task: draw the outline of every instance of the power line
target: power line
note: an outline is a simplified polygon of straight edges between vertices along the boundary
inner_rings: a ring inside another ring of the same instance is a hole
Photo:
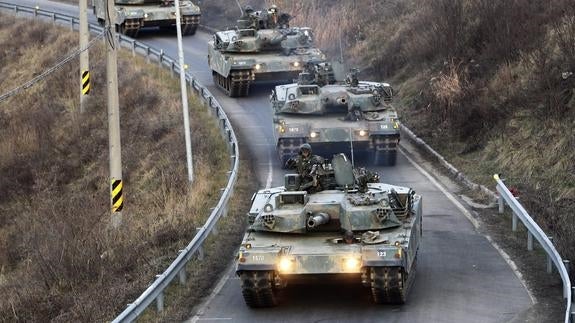
[[[99,39],[105,34],[106,30],[105,30],[99,34],[92,39],[85,48],[79,48],[50,68],[41,74],[19,86],[4,94],[0,96],[0,102],[1,102],[33,86],[37,83],[43,80],[47,77],[52,73],[58,70],[85,51],[92,47],[96,42]]]

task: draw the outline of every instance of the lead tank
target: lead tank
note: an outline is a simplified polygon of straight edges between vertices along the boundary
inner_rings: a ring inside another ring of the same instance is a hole
[[[292,82],[302,70],[306,63],[313,60],[324,60],[325,56],[320,50],[314,47],[312,31],[309,27],[289,27],[291,16],[285,13],[279,13],[277,7],[273,6],[269,10],[253,11],[249,7],[244,11],[235,28],[215,33],[212,40],[208,43],[208,63],[212,72],[214,83],[228,95],[232,97],[248,96],[251,83],[259,81],[283,81]]]
[[[149,27],[157,27],[176,30],[176,9],[173,0],[115,0],[115,5],[117,21],[116,24],[119,32],[130,37],[137,37],[138,33],[142,28]],[[182,30],[182,35],[194,35],[199,24],[201,13],[200,8],[189,0],[180,0],[180,7]],[[107,18],[107,5],[105,0],[93,0],[94,8],[94,13],[102,26]]]
[[[312,146],[314,152],[325,157],[339,151],[347,151],[354,154],[367,152],[376,165],[393,166],[396,162],[400,133],[397,113],[392,104],[393,91],[390,85],[386,83],[358,81],[358,69],[353,69],[344,77],[342,65],[325,63],[310,63],[300,75],[297,83],[276,86],[270,98],[274,116],[274,133],[278,155],[282,164],[297,152],[301,144],[308,143]]]
[[[409,290],[414,280],[417,256],[422,234],[422,197],[409,188],[375,182],[378,178],[364,169],[354,170],[346,155],[335,155],[331,164],[323,164],[317,180],[322,189],[314,193],[300,190],[300,176],[295,174],[285,175],[285,186],[261,190],[254,194],[248,217],[249,225],[239,250],[236,271],[241,283],[242,293],[246,304],[251,307],[268,307],[278,305],[278,293],[292,282],[304,282],[315,279],[323,281],[329,278],[342,278],[364,286],[370,291],[374,303],[402,304],[406,302]]]

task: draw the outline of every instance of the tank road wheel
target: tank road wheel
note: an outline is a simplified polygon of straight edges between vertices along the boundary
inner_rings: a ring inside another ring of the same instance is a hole
[[[395,166],[397,159],[397,152],[399,140],[399,136],[389,135],[385,136],[380,135],[372,137],[373,151],[373,156],[374,164],[378,166]]]
[[[200,20],[200,16],[185,16],[183,17],[182,28],[182,34],[186,36],[193,35],[195,34]]]
[[[244,271],[240,273],[240,278],[242,290],[242,294],[247,305],[252,308],[271,307],[278,305],[276,293],[273,282],[273,272],[267,271]]]
[[[406,276],[402,267],[373,267],[370,269],[371,283],[371,291],[374,302],[380,304],[405,304],[407,293]]]

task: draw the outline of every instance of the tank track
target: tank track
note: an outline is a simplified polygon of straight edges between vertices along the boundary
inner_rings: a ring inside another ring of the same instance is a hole
[[[246,304],[250,307],[254,308],[271,307],[276,306],[278,303],[273,281],[274,273],[270,271],[244,271],[239,274],[242,290],[242,294]]]
[[[142,24],[139,20],[135,19],[127,19],[125,22],[120,25],[119,29],[120,33],[132,38],[136,38],[140,29]]]
[[[182,26],[182,34],[186,36],[195,34],[199,24],[200,18],[200,16],[185,16],[183,17]]]
[[[277,149],[278,154],[279,158],[282,168],[285,168],[286,163],[289,158],[297,155],[300,146],[305,142],[304,138],[282,138],[278,140]]]
[[[416,262],[417,258],[415,258],[409,275],[406,274],[403,267],[370,267],[370,285],[373,299],[376,304],[389,304],[400,305],[406,302],[408,293],[412,286],[414,281],[416,266]]]
[[[372,139],[374,158],[374,164],[381,166],[395,166],[397,159],[397,153],[399,141],[399,136],[395,135],[374,135]]]
[[[250,83],[254,80],[254,75],[251,70],[239,70],[235,71],[231,71],[229,76],[225,77],[218,73],[213,70],[213,75],[214,83],[224,91],[228,96],[233,97],[243,97],[248,96],[249,92]]]

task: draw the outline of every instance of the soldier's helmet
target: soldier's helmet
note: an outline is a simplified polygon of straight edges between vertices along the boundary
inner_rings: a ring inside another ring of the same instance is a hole
[[[278,11],[278,7],[274,4],[273,6],[272,4],[268,10],[271,13],[277,13]]]
[[[253,8],[249,5],[246,5],[244,8],[244,12],[247,14],[253,13],[254,12]]]
[[[301,145],[299,149],[299,153],[300,155],[303,154],[303,151],[308,151],[310,155],[312,152],[311,146],[307,143],[305,143]]]

